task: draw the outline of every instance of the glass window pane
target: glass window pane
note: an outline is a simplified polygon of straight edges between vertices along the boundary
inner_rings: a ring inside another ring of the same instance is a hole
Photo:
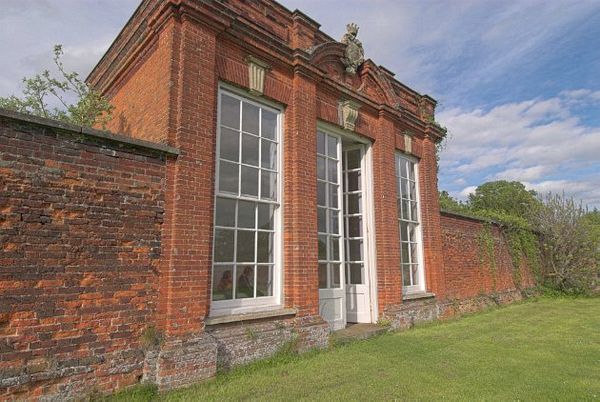
[[[259,203],[258,206],[258,228],[265,230],[274,230],[274,208],[272,205]]]
[[[410,182],[410,199],[414,201],[419,201],[417,200],[416,191],[416,183],[414,182]]]
[[[348,240],[347,243],[348,250],[347,254],[348,256],[348,260],[354,262],[363,261],[363,254],[362,250],[363,246],[363,242],[364,241],[356,239],[358,240]]]
[[[340,261],[340,238],[336,236],[331,236],[330,239],[330,253],[329,260],[332,261]]]
[[[325,157],[317,156],[317,175],[318,179],[325,180],[326,180],[326,161]]]
[[[326,223],[327,225],[327,212],[326,214],[327,209],[325,208],[318,207],[317,209],[318,227],[318,232],[325,233],[327,232],[327,228]]]
[[[239,161],[239,132],[235,131],[222,127],[220,133],[220,158],[229,160],[237,162]]]
[[[261,140],[261,166],[268,169],[275,170],[277,169],[277,143],[265,140]]]
[[[255,228],[255,209],[256,203],[247,201],[240,200],[238,203],[238,221],[237,226],[241,228]]]
[[[239,100],[224,94],[221,94],[221,106],[220,121],[221,125],[224,125],[232,128],[239,129],[240,119],[240,102]]]
[[[411,252],[411,262],[414,263],[418,263],[418,246],[416,243],[412,243],[410,244]]]
[[[409,209],[409,201],[403,199],[401,202],[402,207],[401,212],[401,218],[403,219],[410,220]]]
[[[417,226],[416,224],[412,223],[408,223],[408,231],[409,229],[408,239],[405,239],[412,242],[416,242],[417,240],[416,232]]]
[[[403,286],[411,286],[410,273],[410,265],[406,264],[402,264],[402,272]]]
[[[273,289],[273,267],[269,265],[259,265],[257,268],[256,293],[256,297],[272,296],[273,294],[272,287]]]
[[[339,183],[338,178],[338,162],[334,160],[328,159],[327,162],[328,169],[327,178],[328,181],[334,183]]]
[[[406,163],[407,165],[407,161],[404,159],[400,158],[399,160],[400,166],[400,176],[404,178],[408,178]]]
[[[326,192],[327,184],[324,182],[317,182],[317,205],[321,206],[325,206],[327,205],[326,200]]]
[[[232,193],[238,195],[238,173],[239,165],[229,162],[221,161],[219,165],[219,191],[222,192]]]
[[[347,154],[347,170],[360,168],[360,164],[361,158],[360,151],[361,150],[357,149],[356,150],[348,151]]]
[[[340,288],[341,286],[341,280],[340,282],[341,274],[341,264],[329,264],[331,271],[330,275],[331,281],[331,288]]]
[[[415,167],[414,163],[410,162],[408,162],[408,170],[409,174],[408,177],[412,180],[414,181],[415,179]]]
[[[410,203],[411,207],[411,220],[416,221],[418,221],[417,202],[412,202]]]
[[[264,109],[262,109],[262,137],[268,138],[273,140],[277,140],[277,135],[276,137],[277,129],[277,114]]]
[[[360,171],[355,171],[353,172],[348,172],[347,175],[348,179],[347,186],[347,190],[345,191],[357,191],[361,189],[361,186]]]
[[[242,130],[259,136],[259,109],[257,106],[244,102],[243,101],[242,116]]]
[[[327,154],[326,153],[326,138],[324,133],[318,131],[317,136],[317,153],[323,155]]]
[[[216,201],[215,224],[218,226],[222,226],[235,227],[235,213],[236,201],[231,199],[221,198],[217,197]]]
[[[255,231],[247,231],[239,230],[237,233],[237,251],[236,262],[255,262]]]
[[[410,237],[408,237],[408,226],[409,224],[403,221],[401,221],[400,224],[400,237],[401,241],[409,241],[410,239]]]
[[[338,185],[328,184],[329,196],[329,206],[333,208],[338,208],[338,190],[339,186]]]
[[[236,271],[237,275],[238,275],[236,283],[236,299],[254,297],[254,265],[238,265]]]
[[[244,166],[241,166],[241,194],[247,196],[258,197],[258,169]]]
[[[415,264],[411,266],[412,274],[412,284],[415,285],[419,285],[419,279],[418,266],[419,265]]]
[[[401,245],[401,259],[402,263],[409,263],[411,262],[409,252],[409,243],[402,242]]]
[[[254,166],[258,166],[259,150],[259,138],[246,134],[242,134],[242,162]]]
[[[273,232],[257,232],[257,262],[262,263],[272,263],[274,259],[273,256]]]
[[[410,197],[410,195],[408,187],[408,180],[403,178],[400,179],[400,184],[401,196],[402,198],[409,199]]]
[[[350,276],[349,281],[350,284],[362,284],[364,283],[363,278],[363,264],[349,264],[349,272]]]
[[[319,264],[318,266],[319,286],[320,289],[325,289],[328,287],[327,274],[327,264]]]
[[[233,281],[233,265],[218,265],[213,267],[212,292],[212,300],[218,301],[219,300],[225,300],[232,299]]]
[[[214,249],[214,258],[215,262],[234,262],[234,230],[217,229],[215,230]]]
[[[357,214],[362,212],[362,196],[359,192],[355,194],[348,194],[347,197],[347,213],[350,214]]]
[[[329,227],[329,233],[334,234],[339,234],[339,210],[335,210],[329,209],[329,216],[330,220]]]
[[[325,235],[319,235],[318,238],[318,260],[322,261],[327,260],[327,236]]]
[[[267,171],[262,170],[261,173],[261,198],[275,201],[277,198],[277,173],[274,173]]]
[[[356,216],[352,217],[348,217],[347,219],[348,227],[348,231],[347,236],[352,237],[362,237],[362,220],[360,216]]]
[[[337,138],[333,136],[327,135],[327,155],[329,156],[337,159],[338,152],[337,147],[338,142]]]

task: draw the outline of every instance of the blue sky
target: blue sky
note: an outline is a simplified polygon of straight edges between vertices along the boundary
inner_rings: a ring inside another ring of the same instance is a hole
[[[394,71],[398,79],[421,93],[429,94],[439,100],[437,120],[449,129],[450,137],[441,159],[440,188],[462,199],[480,183],[497,179],[518,180],[539,191],[565,192],[583,200],[590,205],[600,207],[600,1],[556,0],[487,1],[375,0],[283,0],[283,4],[292,10],[298,8],[322,24],[323,30],[335,38],[341,38],[347,22],[356,22],[360,27],[359,37],[364,45],[366,56]],[[4,56],[0,61],[0,96],[18,92],[18,79],[50,66],[52,44],[61,43],[65,46],[65,64],[85,75],[100,57],[137,6],[138,0],[3,0],[0,21],[0,49]]]

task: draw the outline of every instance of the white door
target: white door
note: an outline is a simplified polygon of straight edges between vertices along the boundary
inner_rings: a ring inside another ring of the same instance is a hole
[[[342,171],[341,160],[342,150],[340,137],[331,134],[318,131],[317,146],[317,204],[318,226],[318,247],[319,305],[320,315],[329,323],[332,330],[343,329],[346,324],[345,282],[344,275],[345,271],[343,261],[344,252],[342,210],[342,192],[341,183]]]
[[[346,297],[347,321],[357,323],[371,323],[369,276],[367,271],[366,256],[366,221],[364,217],[366,209],[366,198],[364,192],[366,187],[365,166],[366,161],[365,150],[363,144],[344,148],[343,155],[343,185],[344,233]]]

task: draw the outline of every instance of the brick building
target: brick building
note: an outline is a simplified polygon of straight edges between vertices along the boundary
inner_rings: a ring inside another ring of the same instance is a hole
[[[90,290],[81,284],[71,322],[81,323],[66,357],[76,352],[79,366],[92,369],[57,374],[47,358],[60,344],[39,344],[40,354],[21,354],[18,325],[27,325],[33,338],[43,324],[36,306],[11,305],[4,327],[12,346],[10,360],[20,362],[19,369],[3,375],[7,395],[80,394],[91,384],[105,391],[143,380],[154,382],[164,389],[191,383],[214,375],[218,367],[229,367],[270,355],[287,342],[296,341],[300,350],[327,346],[329,332],[353,323],[376,323],[384,317],[395,328],[478,307],[491,301],[482,294],[499,294],[497,301],[519,297],[516,289],[533,283],[524,265],[521,284],[514,281],[507,247],[498,228],[493,229],[499,265],[494,271],[481,269],[476,236],[483,223],[439,212],[435,146],[446,134],[434,121],[435,100],[400,83],[389,70],[366,58],[354,24],[339,42],[320,30],[319,24],[298,10],[292,12],[272,0],[144,0],[87,79],[116,106],[109,130],[129,136],[98,140],[101,133],[36,121],[5,113],[3,122],[7,160],[21,161],[37,137],[22,139],[22,125],[53,141],[66,141],[79,151],[103,154],[102,149],[120,149],[84,169],[96,169],[85,185],[97,193],[106,158],[113,164],[112,173],[104,172],[116,185],[136,174],[144,195],[131,195],[128,181],[120,189],[121,204],[128,204],[127,220],[113,224],[121,231],[133,225],[132,239],[116,236],[110,246],[116,249],[92,277],[103,277],[108,264],[129,267],[122,259],[141,265],[142,273],[132,273],[126,287],[117,277],[110,287]],[[70,160],[39,150],[27,155],[26,164],[43,152],[41,166],[77,170]],[[82,332],[98,318],[93,314],[105,314],[111,326],[104,344],[95,329],[87,339]],[[89,291],[104,301],[84,319],[81,309]],[[30,380],[34,360],[54,379]],[[65,307],[48,313],[61,334]],[[61,287],[84,280],[67,270]],[[2,256],[16,267],[22,264],[20,254]],[[15,183],[26,179],[15,173],[24,166],[10,166]],[[148,347],[140,340],[150,333],[157,334]],[[52,208],[56,207],[19,203],[20,208]],[[102,308],[118,298],[120,310]],[[138,209],[131,205],[132,197],[143,197]],[[86,140],[72,139],[76,130],[87,135]],[[63,306],[64,298],[58,295],[51,302]],[[123,343],[115,342],[114,333],[122,334]],[[33,320],[25,324],[13,318],[20,317]],[[99,238],[110,238],[110,234],[98,231]],[[138,235],[148,240],[140,246]],[[49,275],[40,271],[38,281]]]

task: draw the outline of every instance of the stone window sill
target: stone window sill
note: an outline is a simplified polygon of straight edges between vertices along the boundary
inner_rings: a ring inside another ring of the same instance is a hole
[[[249,313],[226,315],[222,316],[210,317],[205,319],[205,325],[210,326],[228,323],[257,320],[261,319],[294,315],[296,316],[297,310],[293,308],[289,308],[285,309],[281,309],[269,311],[253,312]]]
[[[419,293],[414,293],[404,294],[403,297],[403,301],[417,300],[422,299],[432,298],[435,297],[435,294],[430,292],[417,292]]]

